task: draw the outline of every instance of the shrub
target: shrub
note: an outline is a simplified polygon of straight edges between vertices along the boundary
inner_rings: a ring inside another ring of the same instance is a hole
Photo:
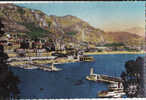
[[[29,29],[29,32],[26,33],[31,37],[29,38],[35,39],[39,37],[43,37],[45,34],[50,33],[46,30],[41,28],[42,27],[37,26],[36,27],[34,23],[20,23],[22,24],[27,28]]]
[[[67,32],[68,35],[76,35],[76,32]]]

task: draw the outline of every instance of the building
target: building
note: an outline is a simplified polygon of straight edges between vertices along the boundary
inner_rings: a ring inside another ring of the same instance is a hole
[[[100,46],[98,47],[94,47],[98,50],[105,51],[107,51],[110,49],[108,47]]]

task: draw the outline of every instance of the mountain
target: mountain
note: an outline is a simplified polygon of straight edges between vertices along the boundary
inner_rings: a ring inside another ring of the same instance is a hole
[[[136,34],[140,36],[143,36],[144,38],[145,34],[145,28],[143,27],[131,27],[133,28],[128,28],[123,31],[128,32]]]
[[[58,16],[52,15],[48,16],[48,15],[39,10],[35,10],[27,8],[21,7],[11,4],[0,4],[0,17],[2,18],[3,22],[5,25],[6,26],[5,29],[6,32],[15,32],[19,33],[21,32],[25,33],[28,37],[33,38],[50,38],[54,40],[55,41],[65,42],[67,43],[72,42],[77,43],[85,41],[92,43],[100,44],[103,43],[122,42],[127,43],[123,40],[135,41],[135,36],[136,38],[136,39],[141,40],[141,37],[137,35],[134,35],[129,33],[123,32],[125,33],[118,32],[114,33],[108,32],[104,32],[103,30],[96,28],[93,27],[86,22],[79,18],[75,16],[70,15],[62,16]],[[121,36],[122,38],[122,39],[120,38]]]
[[[92,42],[90,41],[95,42],[104,42],[104,38],[102,34],[105,32],[101,31],[103,30],[97,29],[91,26],[86,22],[74,16],[69,15],[61,17],[53,16],[49,16],[50,20],[52,20],[53,21],[51,26],[50,27],[51,29],[55,29],[56,31],[56,33],[66,33],[66,36],[70,37],[69,36],[73,37],[72,36],[76,38],[77,41],[81,41],[84,40],[90,42],[88,41]]]
[[[130,45],[140,45],[143,41],[144,40],[143,37],[140,36],[129,32],[120,31],[116,32],[107,32],[104,34],[108,36],[108,38],[111,38],[112,42],[117,42],[118,41],[120,43],[124,43]]]
[[[5,30],[7,32],[28,32],[29,31],[25,26],[18,24],[15,22],[7,19],[1,18],[3,24],[6,25]]]
[[[8,27],[7,27],[6,31],[14,30],[19,32],[23,31],[27,33],[30,33],[26,31],[30,31],[31,34],[28,35],[37,36],[35,37],[42,35],[46,36],[45,32],[46,33],[49,34],[49,37],[51,32],[53,36],[54,35],[55,39],[56,37],[61,39],[61,37],[64,39],[78,41],[84,40],[82,38],[82,33],[84,33],[85,37],[84,41],[102,42],[103,37],[102,36],[103,31],[102,31],[91,26],[86,22],[74,16],[69,15],[61,17],[60,17],[53,15],[48,16],[44,13],[43,12],[38,10],[34,10],[27,8],[20,7],[12,4],[0,4],[0,14],[1,18],[6,21],[4,21],[5,25],[10,26]],[[39,28],[40,33],[35,32],[31,32],[38,29]],[[15,28],[18,27],[18,29]],[[16,26],[13,26],[14,25]],[[43,31],[44,30],[46,31]]]

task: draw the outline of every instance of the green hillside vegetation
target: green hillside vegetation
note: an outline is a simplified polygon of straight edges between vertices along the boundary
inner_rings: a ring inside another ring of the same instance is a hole
[[[35,39],[40,37],[44,37],[45,35],[49,33],[50,32],[38,26],[34,26],[36,25],[33,23],[20,23],[23,25],[28,29],[29,29],[29,32],[25,33],[32,39]]]
[[[109,43],[104,45],[104,46],[110,47],[114,46],[115,47],[121,46],[125,46],[124,43]]]
[[[18,13],[22,14],[21,15],[25,14],[25,10],[21,8],[18,8]]]
[[[65,34],[72,35],[76,35],[76,32],[68,32]]]

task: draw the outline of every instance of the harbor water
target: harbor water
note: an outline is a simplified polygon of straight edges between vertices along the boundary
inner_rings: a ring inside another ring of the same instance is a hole
[[[62,64],[54,65],[58,68],[62,68],[63,70],[59,72],[49,72],[37,69],[29,69],[14,68],[10,68],[10,70],[14,72],[15,75],[19,76],[21,82],[19,86],[20,92],[20,98],[30,98],[28,99],[35,98],[83,98],[96,98],[98,92],[102,90],[107,90],[107,84],[105,83],[95,83],[91,81],[85,80],[85,78],[90,72],[90,68],[92,67],[94,68],[94,72],[100,74],[104,74],[117,77],[120,77],[121,72],[125,70],[124,66],[126,61],[130,60],[134,60],[139,56],[145,56],[143,55],[142,55],[122,54],[112,54],[108,55],[94,55],[95,61],[93,62],[82,62],[74,63]]]

